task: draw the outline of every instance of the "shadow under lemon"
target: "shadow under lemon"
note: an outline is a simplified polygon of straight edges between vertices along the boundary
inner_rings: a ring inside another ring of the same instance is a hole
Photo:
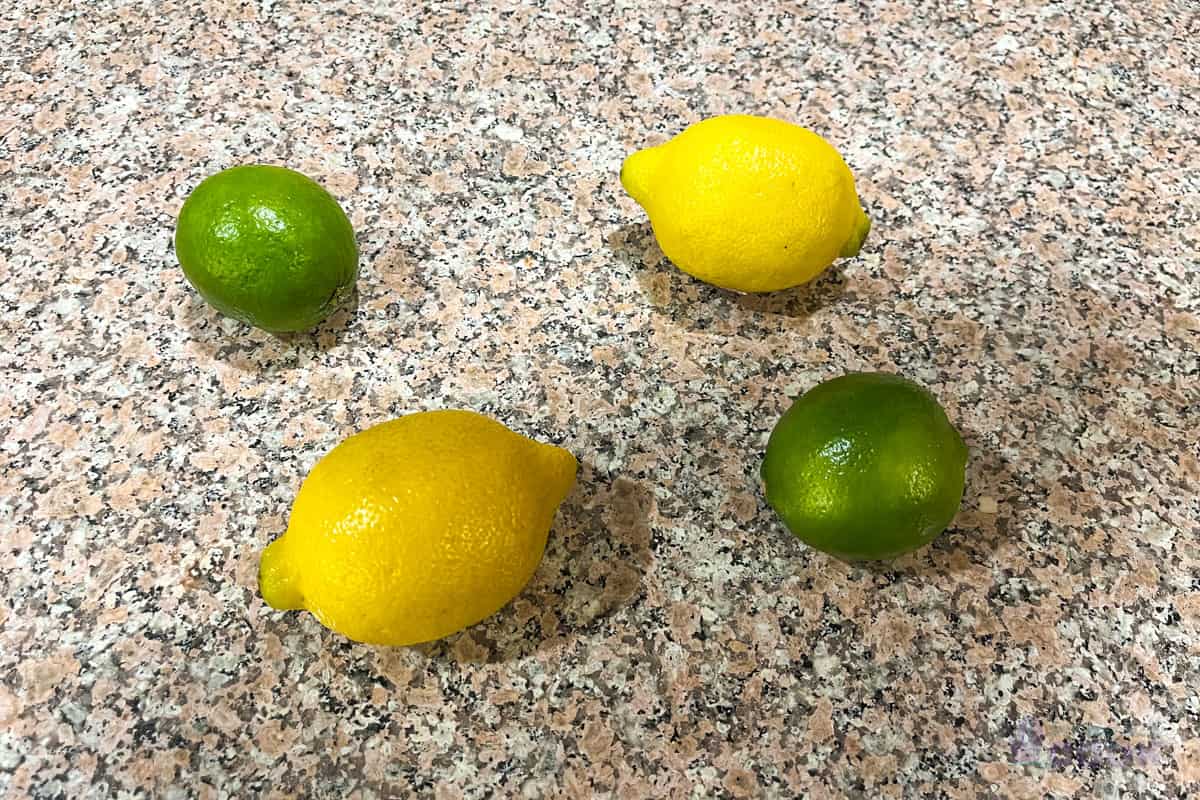
[[[708,284],[680,270],[660,250],[648,220],[624,225],[612,232],[607,239],[609,247],[620,260],[628,264],[646,298],[653,307],[687,329],[703,330],[724,319],[733,317],[735,326],[765,314],[793,318],[806,318],[825,308],[836,304],[846,288],[846,279],[842,272],[843,260],[838,260],[814,279],[802,285],[770,293],[742,293]]]
[[[652,560],[650,521],[655,503],[651,491],[639,482],[619,476],[607,483],[590,464],[581,461],[575,487],[560,506],[538,569],[523,591],[496,614],[456,634],[412,647],[430,659],[474,663],[495,663],[519,659],[558,646],[594,630],[606,619],[634,602],[641,592],[643,580]]]

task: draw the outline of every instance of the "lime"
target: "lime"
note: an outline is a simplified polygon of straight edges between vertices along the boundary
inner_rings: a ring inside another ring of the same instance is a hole
[[[957,511],[963,494],[967,448],[935,398],[919,385],[897,375],[865,373],[845,375],[822,383],[796,399],[771,433],[761,471],[768,501],[794,535],[812,547],[847,560],[887,559],[914,550],[930,542],[948,526]]]
[[[271,332],[309,330],[327,316],[351,293],[357,276],[358,253],[351,224],[336,200],[317,183],[296,171],[270,165],[245,165],[224,170],[204,180],[190,193],[181,210],[175,236],[176,254],[188,280],[206,300],[224,314]]]

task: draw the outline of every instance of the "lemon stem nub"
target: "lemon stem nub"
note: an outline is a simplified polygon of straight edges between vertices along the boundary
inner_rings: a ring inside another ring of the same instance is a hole
[[[574,486],[578,468],[578,462],[574,455],[560,447],[538,443],[546,482],[550,489],[552,501],[555,506],[561,504]]]
[[[259,582],[260,593],[266,603],[276,610],[295,610],[304,608],[303,598],[299,590],[297,576],[282,545],[282,537],[270,544],[264,551],[260,559]]]
[[[650,193],[656,171],[663,154],[661,147],[651,147],[636,152],[627,157],[623,162],[620,174],[620,180],[627,193],[643,207]]]
[[[839,257],[852,257],[857,255],[871,228],[870,220],[860,206],[853,230],[839,253]]]

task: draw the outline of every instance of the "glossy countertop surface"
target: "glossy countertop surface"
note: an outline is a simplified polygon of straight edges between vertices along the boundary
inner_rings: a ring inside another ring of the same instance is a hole
[[[1200,278],[1200,13],[1193,2],[1042,3],[500,2],[19,2],[0,17],[0,796],[59,797],[1175,797],[1200,793]],[[285,528],[291,500],[310,466],[345,436],[396,415],[444,406],[482,410],[520,432],[570,448],[583,464],[533,583],[499,615],[443,642],[400,650],[357,645],[322,628],[310,615],[269,610],[256,592],[257,554]],[[842,150],[874,226],[862,252],[804,288],[744,297],[699,283],[673,268],[616,178],[623,156],[705,117],[729,111],[777,116],[815,129]],[[830,376],[864,370],[902,372],[936,393],[971,448],[964,505],[952,528],[927,549],[885,565],[850,566],[808,549],[784,529],[764,501],[757,472],[768,433],[792,397]],[[279,338],[221,317],[187,285],[171,249],[174,221],[185,195],[206,175],[246,161],[285,164],[316,178],[341,200],[357,230],[362,265],[356,302],[311,333]]]

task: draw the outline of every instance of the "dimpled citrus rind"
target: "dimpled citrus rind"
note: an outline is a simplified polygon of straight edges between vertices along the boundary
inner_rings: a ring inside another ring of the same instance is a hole
[[[666,143],[634,153],[622,165],[621,180],[628,193],[645,209],[662,252],[684,272],[720,287],[745,292],[775,291],[802,284],[816,277],[838,257],[856,255],[871,226],[858,201],[851,172],[835,148],[812,131],[780,120],[742,115],[726,115],[697,122]]]
[[[934,397],[920,386],[898,375],[864,373],[846,375],[821,384],[798,398],[780,420],[771,434],[761,471],[769,503],[792,533],[810,546],[846,560],[888,559],[919,548],[936,538],[953,520],[963,496],[968,449]]]
[[[181,209],[175,235],[175,250],[185,276],[206,301],[228,316],[272,332],[306,331],[319,323],[351,295],[358,272],[358,254],[353,228],[337,201],[317,183],[295,171],[271,165],[244,165],[224,170],[202,181],[189,196]]]
[[[557,508],[573,485],[578,462],[568,451],[526,438],[481,415],[463,410],[416,413],[378,425],[345,440],[317,464],[304,482],[294,504],[287,532],[267,548],[260,564],[260,590],[269,604],[278,608],[307,608],[326,626],[358,641],[401,646],[444,637],[492,615],[522,590],[538,567]]]

